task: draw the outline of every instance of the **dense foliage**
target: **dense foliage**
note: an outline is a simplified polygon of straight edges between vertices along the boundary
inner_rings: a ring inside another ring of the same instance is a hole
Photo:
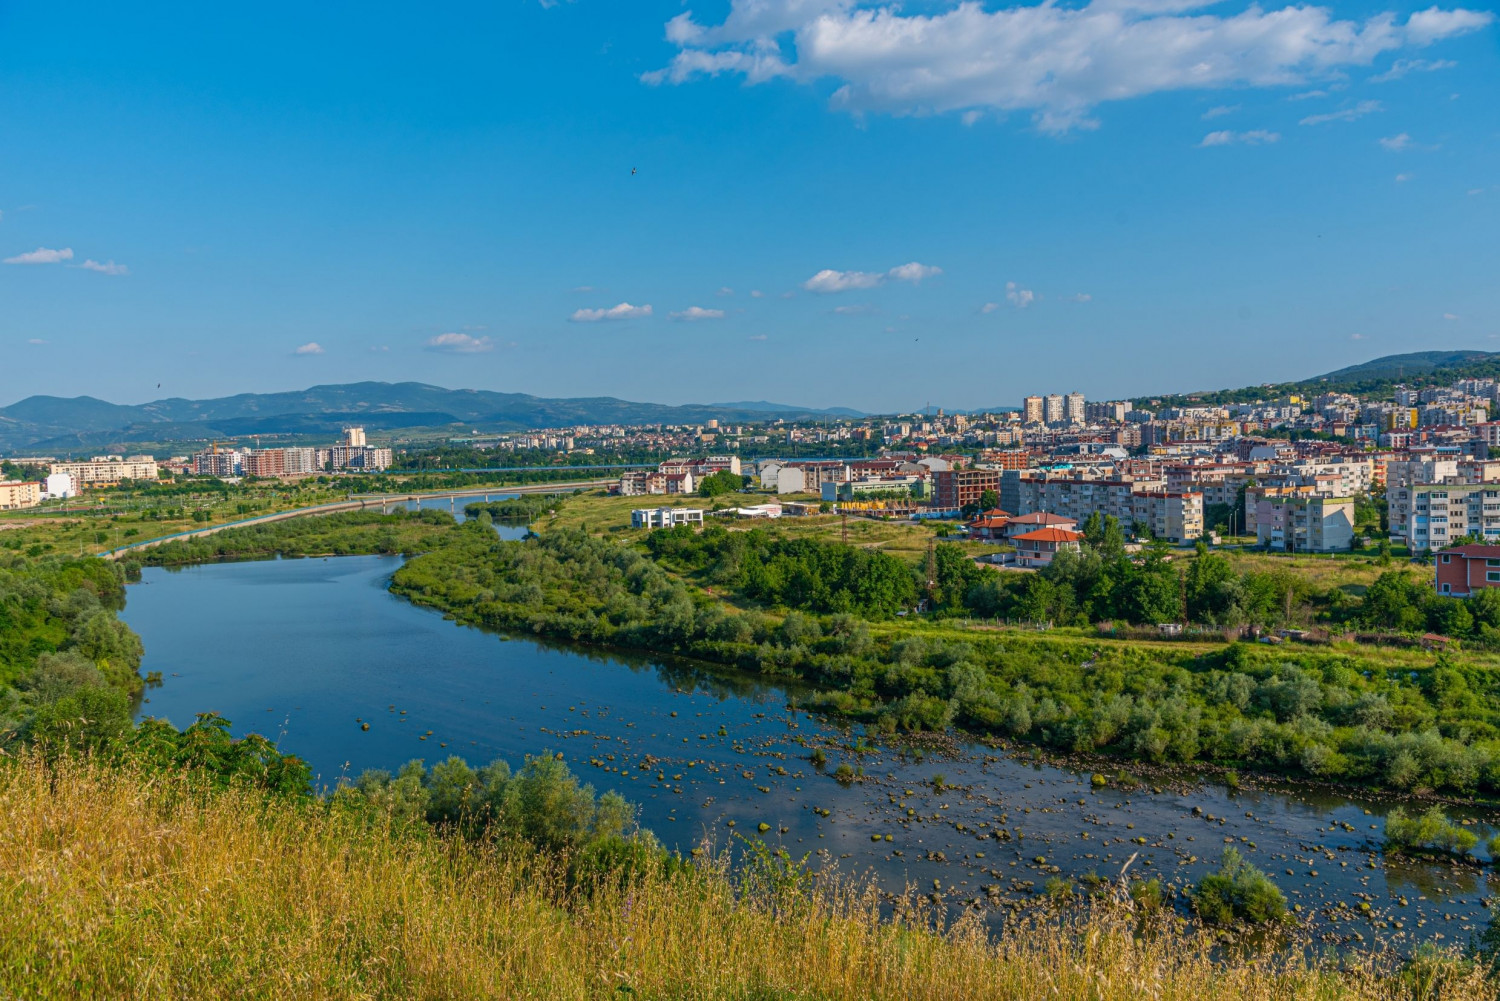
[[[1479,841],[1477,835],[1461,826],[1451,822],[1440,806],[1434,806],[1419,815],[1410,817],[1401,807],[1392,809],[1386,819],[1385,836],[1386,848],[1400,852],[1433,851],[1462,856],[1470,854]]]
[[[598,644],[685,655],[776,678],[800,680],[817,689],[804,703],[890,729],[937,730],[952,726],[1035,742],[1067,752],[1103,752],[1154,762],[1210,761],[1409,790],[1427,788],[1462,793],[1500,791],[1500,688],[1490,672],[1440,656],[1426,669],[1372,669],[1346,653],[1305,649],[1296,653],[1249,643],[1229,644],[1207,654],[1169,645],[1095,644],[1019,631],[953,633],[916,623],[893,630],[848,612],[818,613],[850,598],[818,589],[842,578],[815,559],[794,560],[796,587],[782,583],[759,594],[808,596],[784,616],[737,609],[709,592],[759,578],[746,567],[772,565],[803,552],[798,544],[747,531],[742,542],[712,534],[655,533],[652,544],[657,556],[578,532],[553,531],[531,542],[503,542],[475,526],[456,529],[442,547],[410,561],[394,575],[394,590],[469,622]],[[668,571],[669,566],[702,576],[708,588],[697,588]],[[867,583],[849,578],[855,594],[870,595]]]
[[[711,526],[700,533],[684,526],[652,533],[646,542],[650,551],[664,566],[700,575],[713,584],[730,587],[763,604],[811,611],[855,613],[866,618],[887,618],[915,604],[918,594],[913,572],[906,563],[885,553],[808,539],[790,539],[761,530],[731,532],[720,526]]]
[[[516,520],[529,519],[560,509],[568,499],[566,494],[521,494],[516,496],[499,500],[475,502],[465,505],[465,512],[469,518],[477,518],[483,513],[489,514],[493,520]]]
[[[350,511],[312,517],[295,518],[230,529],[210,535],[173,541],[139,552],[136,557],[145,565],[175,566],[223,560],[334,555],[408,554],[430,546],[432,539],[455,524],[451,515],[444,511],[398,509],[388,515],[377,511]]]

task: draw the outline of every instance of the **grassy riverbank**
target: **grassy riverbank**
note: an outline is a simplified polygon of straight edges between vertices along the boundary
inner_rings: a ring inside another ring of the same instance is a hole
[[[1495,795],[1500,789],[1500,707],[1488,696],[1497,682],[1490,664],[1450,655],[1319,647],[1279,648],[1247,643],[1179,643],[1112,640],[1078,630],[1060,634],[962,628],[945,619],[865,621],[904,601],[911,586],[897,557],[751,542],[730,572],[690,580],[665,568],[670,553],[655,560],[633,547],[567,530],[551,530],[532,543],[505,543],[475,526],[456,529],[442,547],[408,562],[394,577],[393,590],[468,622],[602,645],[690,656],[773,678],[799,679],[820,691],[803,703],[887,730],[942,730],[953,725],[1078,753],[1102,753],[1154,763],[1204,762],[1408,791]],[[804,611],[768,611],[746,596],[799,605]]]
[[[456,525],[451,515],[442,511],[408,511],[400,509],[388,514],[377,511],[355,511],[280,521],[226,530],[209,536],[171,541],[130,555],[132,559],[147,566],[178,566],[229,560],[252,560],[285,557],[410,554],[433,548]]]
[[[1496,986],[1474,965],[1435,956],[1410,969],[1387,955],[1326,965],[1306,960],[1300,950],[1213,959],[1213,940],[1167,927],[1139,937],[1134,916],[1117,911],[1071,912],[991,938],[970,922],[937,929],[917,910],[906,920],[881,920],[875,895],[862,886],[818,884],[774,859],[733,879],[716,863],[674,870],[654,866],[580,887],[566,879],[564,861],[504,843],[413,830],[321,803],[272,798],[241,788],[209,792],[187,780],[71,761],[52,769],[31,757],[0,769],[0,917],[0,994],[38,998],[256,998],[821,999],[1031,999],[1245,1001],[1346,998],[1391,1001],[1496,998]]]

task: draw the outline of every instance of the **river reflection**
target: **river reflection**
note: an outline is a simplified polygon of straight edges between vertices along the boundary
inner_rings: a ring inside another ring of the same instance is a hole
[[[856,751],[854,734],[787,706],[788,690],[690,663],[606,653],[458,626],[387,592],[399,557],[347,557],[146,569],[122,616],[144,638],[146,671],[161,671],[165,684],[149,691],[140,711],[186,726],[198,712],[214,711],[233,721],[235,733],[262,732],[308,761],[323,785],[370,768],[394,769],[413,757],[434,761],[455,753],[476,764],[551,749],[563,752],[574,770],[601,790],[614,788],[642,807],[641,820],[669,846],[686,851],[708,837],[723,845],[735,833],[755,835],[875,877],[892,892],[909,885],[994,915],[1040,891],[1050,877],[1112,876],[1135,854],[1131,872],[1185,888],[1215,865],[1229,842],[1272,876],[1326,940],[1356,943],[1417,938],[1462,943],[1485,925],[1485,872],[1384,860],[1378,850],[1384,807],[1318,792],[1170,784],[1159,791],[1092,786],[1089,776],[973,742],[950,754],[878,745]],[[844,762],[863,772],[860,782],[840,783],[832,772]],[[816,746],[828,755],[824,770],[808,760]]]

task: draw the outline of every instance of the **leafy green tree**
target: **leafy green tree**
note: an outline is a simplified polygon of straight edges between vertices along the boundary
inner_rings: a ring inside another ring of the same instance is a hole
[[[987,489],[982,492],[979,503],[982,510],[987,511],[997,509],[1000,504],[1000,499],[998,493],[992,489]]]
[[[1220,869],[1202,878],[1191,893],[1191,903],[1201,919],[1210,924],[1226,925],[1241,922],[1252,924],[1265,924],[1285,921],[1287,913],[1285,896],[1266,874],[1244,859],[1234,846],[1224,847]]]
[[[698,486],[698,492],[700,496],[710,498],[741,491],[745,488],[746,478],[740,474],[733,473],[728,470],[720,470],[700,480]]]

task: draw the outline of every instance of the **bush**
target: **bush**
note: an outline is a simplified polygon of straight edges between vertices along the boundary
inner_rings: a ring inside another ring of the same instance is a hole
[[[1388,850],[1399,852],[1422,851],[1433,851],[1460,856],[1468,856],[1479,841],[1473,832],[1449,821],[1442,809],[1434,806],[1419,816],[1410,818],[1399,806],[1387,815],[1385,834],[1385,845]]]
[[[1254,924],[1279,923],[1287,918],[1286,898],[1266,874],[1245,860],[1234,847],[1225,847],[1219,870],[1203,877],[1191,893],[1193,908],[1202,920],[1210,924],[1227,925],[1239,922]]]

